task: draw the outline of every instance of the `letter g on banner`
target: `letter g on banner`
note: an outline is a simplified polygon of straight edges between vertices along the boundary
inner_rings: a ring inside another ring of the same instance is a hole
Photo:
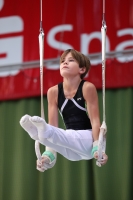
[[[0,0],[0,10],[2,10],[4,4],[4,0]]]
[[[1,17],[0,20],[0,36],[1,34],[0,43],[0,67],[6,66],[7,65],[11,65],[21,63],[23,62],[23,35],[13,36],[5,37],[6,34],[15,34],[19,32],[22,32],[24,28],[23,23],[22,17],[14,15],[16,16],[11,16]],[[9,70],[11,71],[4,72],[0,72],[0,77],[17,74],[20,71],[18,70]],[[2,10],[4,5],[4,0],[0,0],[0,10]]]

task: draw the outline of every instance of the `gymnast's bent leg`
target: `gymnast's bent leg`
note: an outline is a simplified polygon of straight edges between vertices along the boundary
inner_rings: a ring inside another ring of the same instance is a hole
[[[81,130],[77,131],[73,130],[64,130],[50,125],[46,123],[44,119],[40,118],[41,117],[34,116],[29,119],[36,127],[38,131],[38,135],[40,143],[46,145],[46,140],[53,144],[64,148],[69,149],[78,154],[88,158],[89,159],[93,158],[92,157],[91,153],[93,140],[92,135],[92,131],[86,130]]]
[[[31,137],[31,138],[36,139],[32,135],[32,129],[35,136],[35,130],[37,131],[36,136],[38,133],[39,142],[44,145],[52,148],[59,153],[70,160],[72,160],[91,159],[92,157],[91,152],[93,139],[92,141],[92,135],[91,131],[85,130],[78,131],[72,130],[65,130],[58,128],[55,127],[48,124],[41,118],[36,116],[27,118],[27,115],[25,121],[25,116],[21,118],[20,123],[22,127],[26,130]],[[31,125],[30,123],[31,120]]]

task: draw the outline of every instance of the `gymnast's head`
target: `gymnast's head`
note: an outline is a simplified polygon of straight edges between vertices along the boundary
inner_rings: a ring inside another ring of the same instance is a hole
[[[75,70],[79,70],[79,74],[81,79],[83,79],[86,75],[88,72],[90,68],[90,61],[88,57],[76,50],[72,49],[66,49],[68,50],[64,51],[60,58],[60,70],[61,76],[69,75],[70,72],[70,75],[74,75],[74,73],[78,72]]]

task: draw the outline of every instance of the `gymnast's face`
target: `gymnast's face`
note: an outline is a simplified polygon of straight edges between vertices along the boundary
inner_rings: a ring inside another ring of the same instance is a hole
[[[62,60],[60,64],[60,72],[61,76],[65,78],[66,76],[66,78],[68,77],[75,76],[79,75],[80,77],[80,71],[79,64],[75,58],[73,57],[71,53],[68,53]]]

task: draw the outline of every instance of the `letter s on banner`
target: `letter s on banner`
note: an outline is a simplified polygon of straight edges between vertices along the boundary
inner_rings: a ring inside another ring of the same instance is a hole
[[[49,31],[47,37],[47,41],[50,47],[54,48],[55,49],[65,51],[67,49],[73,49],[73,47],[69,44],[59,41],[55,40],[55,35],[59,32],[67,31],[71,31],[73,30],[73,26],[71,24],[67,24],[65,25],[60,25],[53,28]]]

